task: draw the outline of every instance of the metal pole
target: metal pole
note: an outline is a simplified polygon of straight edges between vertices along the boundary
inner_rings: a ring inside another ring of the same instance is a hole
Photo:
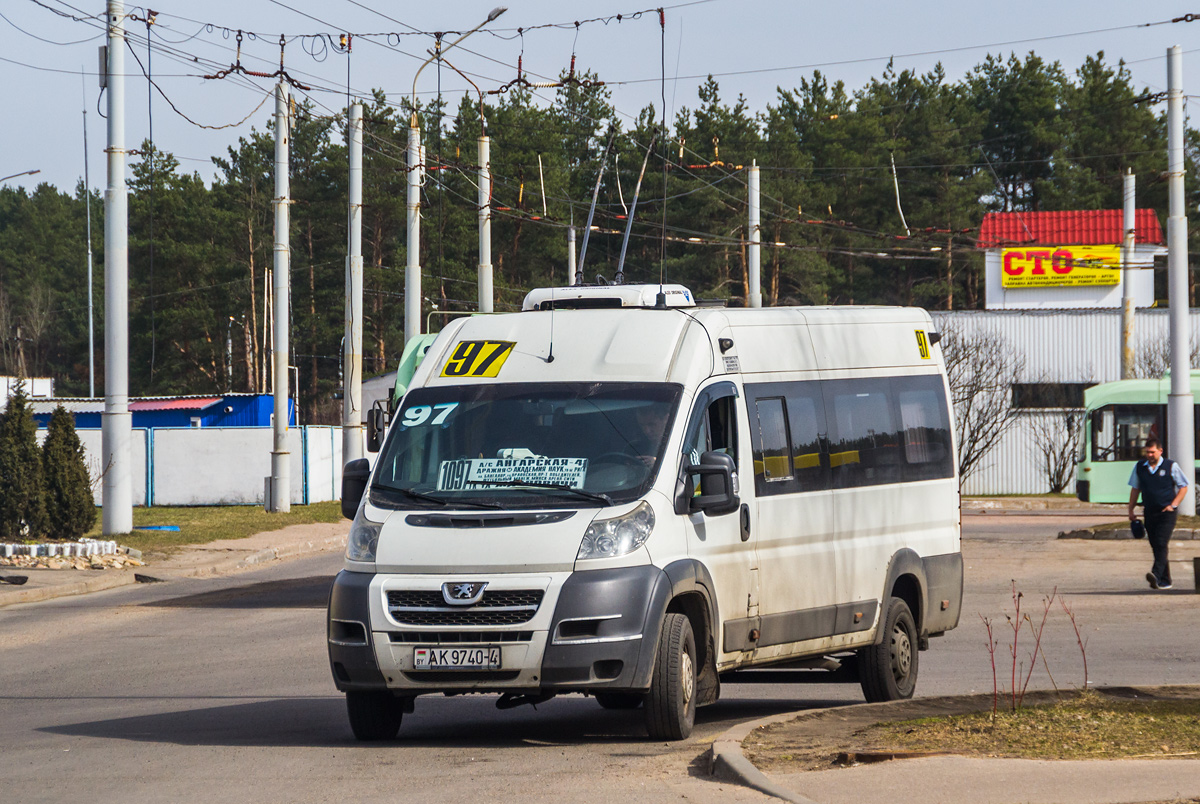
[[[348,254],[346,268],[346,311],[345,334],[343,341],[343,463],[364,457],[362,410],[363,272],[362,242],[363,142],[362,104],[354,103],[349,109],[349,171]]]
[[[573,284],[575,280],[576,270],[576,229],[574,225],[570,225],[567,232],[568,254],[568,280],[566,284]]]
[[[407,152],[407,188],[406,195],[407,217],[407,258],[405,280],[404,329],[406,343],[421,334],[422,327],[421,314],[420,220],[421,147],[417,116],[414,110],[411,116]]]
[[[486,135],[481,135],[478,140],[479,179],[478,184],[478,198],[479,254],[478,279],[479,311],[483,313],[490,313],[494,311],[493,270],[491,259],[491,214],[490,138]]]
[[[290,454],[288,448],[289,419],[288,415],[289,379],[288,364],[289,348],[290,234],[289,225],[289,150],[290,132],[288,108],[289,94],[287,85],[281,81],[276,87],[275,132],[275,200],[273,283],[274,302],[272,306],[273,342],[272,354],[274,410],[270,492],[267,508],[269,512],[286,513],[290,511]]]
[[[85,199],[85,214],[87,218],[87,265],[88,311],[89,358],[89,398],[95,399],[94,342],[94,301],[93,278],[93,258],[90,207],[90,177],[88,153],[87,118],[87,108],[83,112],[84,129]]]
[[[129,533],[132,529],[132,480],[131,443],[132,433],[128,394],[128,245],[124,134],[124,8],[120,0],[107,0],[108,99],[107,150],[108,184],[105,195],[105,402],[102,420],[102,531],[105,536]]]
[[[1182,51],[1178,45],[1168,49],[1168,173],[1169,179],[1168,268],[1171,374],[1171,388],[1168,400],[1169,457],[1178,464],[1191,484],[1195,479],[1194,404],[1190,378],[1190,339],[1188,285],[1187,225],[1184,194],[1184,134],[1182,64]],[[1188,493],[1178,508],[1180,515],[1191,516],[1195,514],[1195,493]]]
[[[1134,280],[1136,276],[1134,262],[1135,225],[1135,179],[1131,169],[1127,169],[1123,184],[1124,196],[1123,225],[1124,232],[1122,254],[1122,275],[1123,297],[1121,345],[1122,346],[1120,379],[1132,379],[1134,375],[1134,331],[1135,311]]]
[[[748,227],[749,231],[747,304],[751,307],[762,307],[762,301],[760,286],[760,244],[761,240],[760,217],[760,182],[759,169],[755,160],[750,168],[748,177],[749,213]]]

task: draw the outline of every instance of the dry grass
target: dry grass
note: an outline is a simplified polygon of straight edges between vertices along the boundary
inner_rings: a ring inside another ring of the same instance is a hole
[[[140,507],[133,509],[134,532],[119,539],[120,543],[149,554],[168,554],[179,547],[219,540],[244,538],[257,533],[278,529],[292,525],[325,522],[337,522],[341,517],[340,502],[334,501],[306,505],[293,505],[287,514],[266,513],[260,506]],[[153,525],[176,525],[180,531],[139,531],[135,528]],[[95,527],[88,536],[100,538],[100,516]]]
[[[1176,529],[1200,529],[1200,516],[1181,516],[1177,516]],[[1090,526],[1091,531],[1128,530],[1130,526],[1128,519],[1120,522],[1115,522],[1098,525]],[[1139,518],[1142,518],[1140,511]]]
[[[1200,759],[1200,700],[1130,700],[1088,692],[1053,705],[1029,707],[1013,712],[986,712],[874,725],[860,734],[868,743],[909,751],[926,751],[1043,759],[1090,759],[1187,757]]]

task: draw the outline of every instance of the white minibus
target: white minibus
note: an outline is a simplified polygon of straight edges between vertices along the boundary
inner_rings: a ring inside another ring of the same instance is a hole
[[[915,692],[919,651],[959,622],[962,592],[958,477],[945,367],[931,319],[923,309],[884,307],[802,307],[738,309],[701,305],[684,286],[584,286],[533,290],[518,313],[466,317],[450,322],[429,348],[397,406],[372,467],[365,459],[346,464],[342,508],[352,520],[344,569],[334,581],[328,608],[328,648],[333,680],[346,697],[352,731],[361,740],[392,739],[419,695],[498,692],[500,709],[568,693],[590,694],[603,708],[643,708],[647,730],[654,739],[687,738],[698,707],[716,702],[723,682],[815,680],[858,682],[870,702],[906,698]]]

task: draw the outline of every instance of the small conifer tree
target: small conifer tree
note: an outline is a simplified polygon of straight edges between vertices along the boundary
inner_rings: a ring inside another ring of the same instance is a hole
[[[23,378],[20,378],[0,420],[0,541],[16,541],[41,538],[46,532],[42,455],[36,444],[36,427]]]
[[[48,532],[53,539],[77,540],[90,530],[96,519],[96,512],[84,450],[75,429],[73,416],[60,404],[52,414],[42,452],[45,479]]]

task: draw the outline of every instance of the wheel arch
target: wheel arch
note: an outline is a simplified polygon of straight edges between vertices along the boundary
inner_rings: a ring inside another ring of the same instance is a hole
[[[698,707],[715,702],[719,696],[719,681],[716,668],[717,648],[716,644],[717,626],[719,622],[714,581],[707,568],[701,563],[693,559],[683,559],[670,564],[663,570],[670,583],[670,592],[667,604],[658,619],[658,631],[667,613],[680,613],[687,616],[692,627],[697,651],[698,679]]]
[[[915,552],[907,547],[896,552],[890,560],[881,598],[880,612],[874,644],[881,644],[884,636],[883,621],[886,615],[888,600],[894,596],[904,600],[910,609],[916,624],[918,634],[922,637],[926,635],[926,617],[928,584],[923,559]]]

